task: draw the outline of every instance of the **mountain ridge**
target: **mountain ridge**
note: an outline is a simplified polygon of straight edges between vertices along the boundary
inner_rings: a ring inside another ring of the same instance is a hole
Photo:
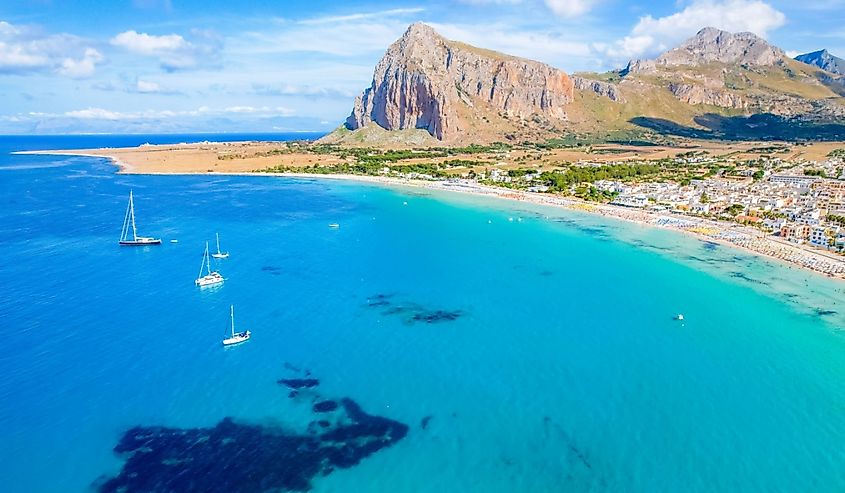
[[[804,126],[799,135],[813,137],[809,125],[833,123],[824,128],[838,132],[845,115],[845,86],[820,69],[789,58],[784,51],[752,33],[732,33],[710,27],[703,28],[685,42],[651,60],[632,60],[624,70],[599,74],[584,73],[570,74],[543,63],[445,39],[429,26],[419,23],[411,25],[402,37],[391,45],[377,66],[370,86],[357,98],[343,129],[330,135],[325,141],[375,144],[386,138],[394,142],[398,137],[390,132],[401,131],[417,142],[427,139],[416,132],[422,130],[437,142],[452,144],[500,141],[543,140],[567,134],[592,135],[616,133],[663,134],[674,128],[687,129],[678,135],[701,134],[732,138],[726,128],[740,131],[736,138],[748,133],[767,138],[796,135],[786,129],[789,125]],[[747,118],[762,115],[752,126]],[[766,122],[761,131],[759,121]]]

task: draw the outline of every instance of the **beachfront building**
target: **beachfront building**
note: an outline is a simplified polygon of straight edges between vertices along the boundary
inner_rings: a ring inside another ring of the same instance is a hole
[[[821,226],[816,226],[811,229],[811,232],[809,238],[810,243],[816,246],[823,247],[828,247],[830,238],[830,236],[828,228]]]
[[[617,197],[610,204],[624,206],[626,207],[643,208],[647,207],[649,204],[649,200],[647,195],[643,194],[635,194],[631,195],[621,195]]]
[[[805,224],[796,224],[792,223],[783,226],[780,230],[780,236],[786,240],[798,243],[803,243],[810,237],[811,231],[811,227]]]
[[[489,173],[489,179],[494,182],[505,183],[511,183],[512,179],[507,171],[498,169],[492,169]]]

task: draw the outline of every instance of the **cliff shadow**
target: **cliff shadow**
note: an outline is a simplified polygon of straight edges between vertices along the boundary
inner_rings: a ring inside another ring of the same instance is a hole
[[[694,117],[694,122],[703,128],[687,126],[665,119],[641,116],[630,119],[629,122],[640,127],[666,135],[681,137],[709,140],[763,141],[770,140],[803,141],[835,141],[845,139],[845,124],[837,123],[822,123],[801,121],[767,113],[748,116],[726,116],[710,113]]]

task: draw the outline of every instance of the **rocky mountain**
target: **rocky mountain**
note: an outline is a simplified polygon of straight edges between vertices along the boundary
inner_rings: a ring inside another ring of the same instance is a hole
[[[659,67],[697,66],[712,63],[733,64],[743,66],[771,66],[780,63],[785,55],[782,50],[771,45],[763,39],[752,33],[744,32],[736,34],[710,27],[706,27],[698,32],[695,36],[687,40],[680,46],[664,53],[653,60],[638,60],[630,62],[625,72],[631,72],[653,70]]]
[[[752,33],[729,33],[713,28],[705,28],[679,46],[651,60],[633,60],[621,72],[569,74],[545,64],[479,48],[444,38],[426,24],[414,24],[390,47],[376,67],[371,85],[355,101],[345,125],[326,138],[328,142],[411,144],[460,144],[499,141],[538,141],[567,134],[602,136],[626,135],[639,140],[655,133],[710,138],[796,139],[845,138],[845,83],[819,68],[788,58],[783,51]]]
[[[386,130],[423,129],[439,140],[452,141],[475,134],[474,127],[488,125],[490,119],[527,119],[535,117],[554,123],[566,121],[566,105],[573,101],[574,83],[566,73],[544,64],[477,48],[445,39],[425,24],[418,23],[410,26],[403,36],[391,45],[376,67],[372,83],[355,101],[353,110],[345,125],[353,131],[375,123]]]
[[[795,60],[808,64],[816,66],[828,72],[845,77],[845,60],[835,56],[830,53],[825,49],[796,56]]]
[[[709,106],[752,113],[767,113],[789,118],[801,115],[825,118],[839,118],[845,114],[837,88],[831,88],[831,79],[787,57],[783,51],[752,33],[731,33],[708,27],[703,29],[680,46],[664,53],[653,60],[633,60],[620,74],[624,81],[660,86],[685,104]]]

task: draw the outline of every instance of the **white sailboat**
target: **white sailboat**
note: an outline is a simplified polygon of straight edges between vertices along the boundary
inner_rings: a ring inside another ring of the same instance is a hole
[[[251,334],[249,330],[244,331],[235,333],[234,314],[233,304],[230,308],[231,328],[231,336],[227,338],[222,341],[223,346],[230,346],[242,343],[250,339]]]
[[[210,259],[208,242],[206,242],[206,247],[198,277],[195,281],[195,284],[200,287],[204,287],[223,283],[225,279],[223,277],[219,272],[210,270]],[[202,275],[205,270],[206,274]]]
[[[219,233],[217,233],[216,236],[217,252],[210,255],[216,259],[224,259],[229,257],[229,253],[227,252],[221,252],[220,248]]]
[[[133,193],[130,191],[128,204],[123,223],[122,230],[119,242],[120,246],[136,246],[157,245],[161,244],[161,239],[149,237],[138,236],[135,219]]]

